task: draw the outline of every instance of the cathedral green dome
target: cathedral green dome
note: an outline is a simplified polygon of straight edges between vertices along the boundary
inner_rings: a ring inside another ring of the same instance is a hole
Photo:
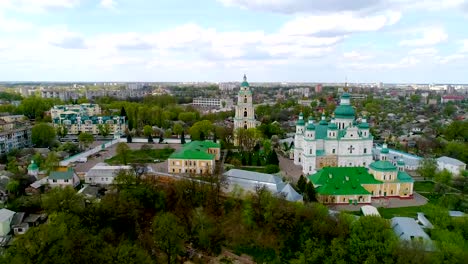
[[[305,122],[303,118],[303,114],[302,111],[299,115],[299,118],[296,123],[297,126],[304,126],[305,124]]]
[[[397,165],[402,166],[406,165],[405,164],[405,162],[401,159],[400,158],[397,162]]]
[[[337,123],[331,123],[328,125],[328,129],[333,130],[337,130],[338,128],[336,124]]]
[[[249,83],[246,81],[244,81],[241,83],[241,87],[249,87]]]
[[[389,152],[388,148],[382,148],[380,152],[380,153],[384,154],[388,154]]]
[[[33,171],[37,170],[40,168],[36,165],[38,164],[35,164],[34,160],[32,160],[30,165],[28,166],[28,170]]]
[[[309,130],[315,130],[315,125],[312,123],[310,123],[308,124],[306,129]]]
[[[351,98],[350,97],[349,93],[343,93],[341,97],[342,98],[347,99]]]
[[[372,163],[368,166],[371,168],[378,171],[395,171],[396,169],[396,168],[391,162],[387,161],[376,161]]]
[[[350,105],[341,105],[337,107],[334,112],[336,118],[353,118],[354,120],[355,115],[355,111],[353,107]]]
[[[358,128],[364,129],[369,128],[369,124],[367,123],[360,123],[358,126]]]

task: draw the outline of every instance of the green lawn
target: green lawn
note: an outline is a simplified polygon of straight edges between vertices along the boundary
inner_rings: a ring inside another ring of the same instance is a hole
[[[432,192],[434,189],[435,183],[430,181],[418,182],[419,181],[415,182],[414,183],[414,191],[419,192]]]
[[[241,167],[238,169],[244,170],[256,172],[262,173],[266,173],[266,167]]]
[[[422,212],[422,208],[425,206],[413,206],[415,207],[410,207],[390,208],[378,208],[378,210],[382,217],[388,219],[398,216],[403,217],[407,217],[416,218],[417,216],[417,212]]]
[[[130,150],[130,151],[127,163],[129,164],[134,163],[153,163],[157,160],[162,161],[167,159],[174,151],[174,149],[168,148],[162,149],[139,150]],[[113,165],[121,164],[122,159],[120,155],[117,155],[109,159],[105,160],[106,163]]]

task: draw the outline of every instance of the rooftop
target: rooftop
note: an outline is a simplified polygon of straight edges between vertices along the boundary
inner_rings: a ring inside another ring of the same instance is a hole
[[[368,166],[372,169],[379,171],[396,171],[397,168],[390,162],[388,161],[376,161],[374,162],[373,162]]]
[[[446,156],[442,156],[442,157],[437,158],[437,161],[457,166],[462,166],[467,165],[461,161],[457,159],[451,158]]]
[[[62,168],[57,169],[59,170],[53,171],[51,172],[49,176],[49,179],[56,180],[69,180],[73,178],[74,172],[73,168],[69,167],[64,169]]]
[[[182,149],[170,155],[168,159],[184,159],[207,160],[213,160],[216,156],[207,152],[209,148],[220,148],[220,144],[210,141],[193,141],[183,145]]]
[[[15,212],[4,208],[0,209],[0,223],[5,221],[11,218],[15,215]]]
[[[361,184],[379,184],[383,182],[377,180],[363,167],[326,167],[318,172],[308,177],[317,188],[316,189],[319,194],[332,195],[345,195],[362,194],[366,195],[371,193],[361,186]]]

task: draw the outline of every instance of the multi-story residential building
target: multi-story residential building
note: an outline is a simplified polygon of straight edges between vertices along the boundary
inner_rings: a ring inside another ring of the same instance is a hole
[[[109,128],[109,134],[123,134],[127,127],[125,117],[121,116],[97,116],[101,114],[101,108],[96,104],[82,104],[80,105],[63,105],[55,106],[50,110],[52,119],[54,126],[65,125],[68,130],[68,134],[78,134],[81,132],[85,132],[93,134],[99,134],[99,127],[106,124]]]
[[[63,101],[67,101],[71,99],[75,100],[79,98],[79,96],[77,92],[68,90],[54,89],[43,89],[45,90],[41,90],[41,97],[44,98],[57,98],[62,100]]]
[[[6,116],[0,117],[0,154],[7,153],[14,149],[20,149],[32,146],[31,137],[31,126],[27,118],[21,115],[16,115],[12,116]]]
[[[54,119],[61,116],[63,114],[75,114],[91,116],[96,116],[101,114],[101,109],[99,105],[97,104],[80,104],[78,105],[57,105],[55,106],[50,110],[51,118]]]
[[[168,162],[168,172],[178,174],[209,174],[214,172],[215,166],[215,161],[220,159],[220,144],[210,141],[192,141],[192,142],[185,144],[182,149],[170,155]]]
[[[229,108],[233,107],[233,100],[229,98],[207,98],[197,97],[199,98],[194,98],[193,101],[192,105],[194,106],[210,108]]]

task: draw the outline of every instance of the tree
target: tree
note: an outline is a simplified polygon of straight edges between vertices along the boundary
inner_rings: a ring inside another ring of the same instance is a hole
[[[132,143],[132,135],[129,133],[128,133],[126,138],[127,142],[128,143]]]
[[[304,193],[307,183],[307,182],[304,176],[303,177],[302,173],[297,183],[297,187],[298,187],[300,193]]]
[[[159,143],[163,143],[164,141],[164,134],[162,133],[160,133],[159,138]]]
[[[50,125],[46,123],[40,123],[35,125],[32,129],[32,133],[31,138],[33,144],[37,147],[52,147],[53,144],[55,140],[56,134],[55,129]]]
[[[312,182],[309,181],[306,185],[305,187],[304,194],[304,201],[309,202],[317,201],[316,200],[315,194],[315,189],[312,183]]]
[[[121,107],[120,116],[127,117],[127,114],[125,109],[124,106]]]
[[[185,138],[185,134],[184,131],[182,131],[181,136],[181,144],[185,144],[186,142]]]
[[[80,150],[78,144],[77,144],[70,142],[64,142],[58,149],[58,150],[67,152],[68,153],[71,155],[73,155],[77,154]]]
[[[155,217],[153,224],[153,235],[157,246],[161,250],[166,254],[168,264],[174,263],[177,255],[182,252],[184,239],[185,239],[185,232],[183,228],[177,223],[179,222],[177,217],[171,213],[163,213]]]
[[[7,158],[8,162],[6,167],[6,171],[7,170],[12,173],[16,175],[20,173],[19,167],[18,167],[19,165],[15,156],[8,156]]]
[[[178,122],[174,124],[173,129],[174,134],[178,135],[178,136],[182,133],[184,129],[182,125],[183,124],[181,124]]]
[[[99,134],[104,137],[106,137],[110,134],[111,130],[110,125],[107,123],[103,124],[99,124],[98,126]]]
[[[431,158],[426,158],[422,160],[420,165],[417,171],[420,175],[421,176],[428,179],[432,179],[435,175],[437,167],[437,164],[435,160]]]
[[[236,137],[238,141],[240,147],[245,151],[249,152],[253,150],[255,146],[261,138],[261,136],[259,132],[258,132],[256,128],[250,128],[246,129],[242,128],[238,128],[235,132]]]
[[[452,178],[452,174],[446,169],[443,169],[442,171],[436,173],[434,179],[437,182],[445,184],[449,184]]]
[[[273,174],[279,172],[280,170],[280,169],[278,165],[277,165],[270,164],[265,167],[265,173],[269,174]]]
[[[120,158],[122,163],[125,165],[127,165],[128,160],[130,152],[130,148],[126,143],[122,142],[121,142],[117,144],[116,150],[117,156],[118,154]]]
[[[94,136],[92,134],[85,132],[79,133],[78,140],[80,144],[82,149],[85,149],[94,142]]]
[[[56,131],[57,135],[61,138],[65,137],[68,133],[68,129],[65,125],[61,124],[56,127]]]
[[[457,110],[457,108],[453,103],[450,103],[446,104],[446,105],[443,110],[444,115],[449,116],[449,117],[453,115]]]
[[[151,126],[147,125],[145,125],[143,129],[143,132],[146,137],[148,137],[152,135],[153,134],[153,130]]]
[[[16,196],[18,193],[20,189],[20,182],[17,180],[12,179],[12,180],[9,181],[6,187],[7,191],[11,194],[12,194]]]
[[[279,165],[279,161],[276,151],[272,150],[274,151],[271,151],[269,155],[268,154],[267,164],[278,165]]]
[[[43,169],[47,171],[47,173],[49,173],[59,166],[59,162],[60,162],[59,158],[56,152],[54,151],[50,151],[52,152],[49,152],[43,164]]]
[[[192,140],[205,140],[201,137],[205,137],[210,135],[213,131],[214,127],[211,121],[207,120],[201,120],[203,121],[196,122],[189,130]]]

